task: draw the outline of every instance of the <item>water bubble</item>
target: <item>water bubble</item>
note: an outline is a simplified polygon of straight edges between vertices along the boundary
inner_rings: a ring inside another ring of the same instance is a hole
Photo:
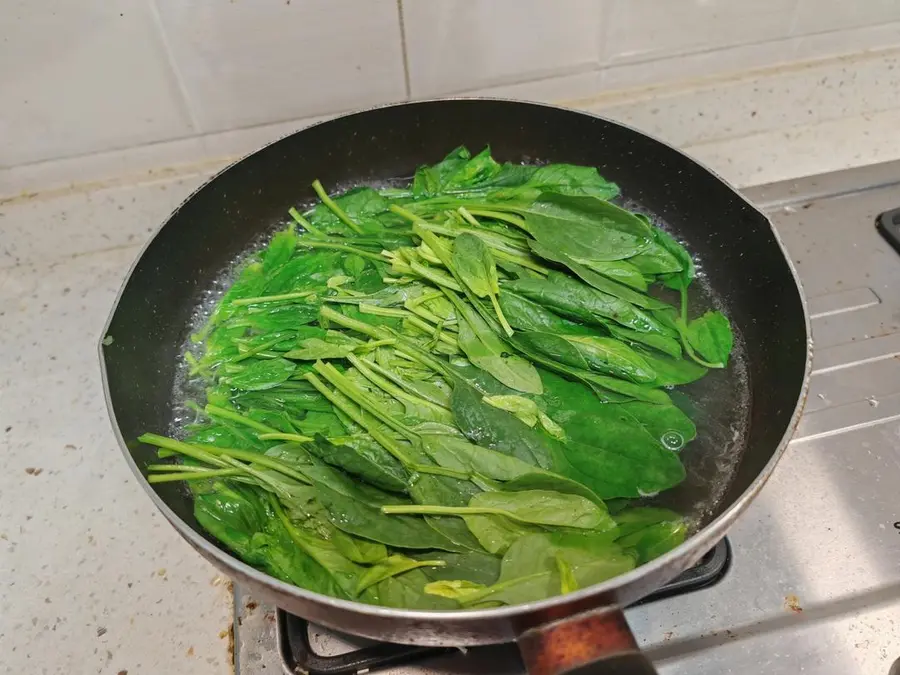
[[[673,430],[664,432],[660,439],[661,443],[668,449],[673,451],[677,451],[684,447],[685,441],[683,435],[678,432]]]

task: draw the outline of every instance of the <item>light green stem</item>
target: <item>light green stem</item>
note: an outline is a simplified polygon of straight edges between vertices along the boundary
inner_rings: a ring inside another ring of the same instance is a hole
[[[207,414],[211,416],[229,420],[253,429],[262,433],[278,433],[277,429],[256,421],[239,413],[211,404],[207,404],[204,409]]]
[[[382,513],[389,515],[409,514],[414,515],[449,515],[453,516],[480,515],[497,515],[506,517],[526,524],[532,522],[518,516],[512,512],[497,508],[485,507],[456,507],[432,505],[407,505],[386,505],[381,507]]]
[[[279,440],[298,443],[303,443],[313,441],[314,439],[310,437],[297,434],[283,433],[266,433],[256,436],[260,440]]]
[[[405,454],[397,443],[368,422],[363,412],[355,410],[347,405],[334,394],[321,380],[311,373],[307,373],[305,377],[317,390],[339,410],[364,429],[386,450],[406,467],[412,466],[412,462]]]
[[[287,211],[295,221],[307,232],[314,237],[323,238],[325,235],[316,228],[293,207],[292,207]]]
[[[320,375],[339,391],[359,405],[371,415],[382,421],[382,422],[410,440],[417,438],[416,434],[406,425],[396,420],[390,415],[381,410],[378,402],[371,399],[366,393],[337,370],[334,366],[318,360],[313,367]]]
[[[345,224],[358,234],[362,235],[364,233],[360,226],[349,217],[330,197],[327,193],[318,178],[311,185],[323,203]]]
[[[325,241],[309,240],[302,239],[298,242],[298,246],[312,248],[329,249],[347,252],[379,262],[387,262],[384,257],[379,254],[372,253],[349,245]]]
[[[247,298],[243,298],[232,301],[230,305],[237,306],[242,306],[272,302],[301,299],[314,295],[315,291],[302,291],[297,292],[268,296],[262,296]]]
[[[363,334],[375,339],[379,339],[383,338],[383,334],[379,333],[375,327],[362,321],[354,319],[323,305],[320,309],[320,316],[328,321],[332,321],[342,326]]]
[[[198,480],[207,479],[215,477],[223,477],[240,475],[245,473],[242,469],[232,468],[225,468],[221,469],[206,469],[199,471],[189,471],[177,473],[165,473],[148,476],[148,483],[152,484],[192,480]]]

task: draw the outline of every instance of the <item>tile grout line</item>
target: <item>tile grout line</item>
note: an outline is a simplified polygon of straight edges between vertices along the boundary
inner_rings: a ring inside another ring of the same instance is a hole
[[[166,53],[166,59],[174,77],[181,99],[181,101],[195,136],[202,134],[196,113],[180,70],[176,63],[174,55],[156,0],[147,0],[155,24]]]
[[[411,91],[411,85],[408,54],[405,25],[403,6],[403,0],[396,0],[400,34],[403,71],[405,92],[406,100],[410,100],[412,96]]]

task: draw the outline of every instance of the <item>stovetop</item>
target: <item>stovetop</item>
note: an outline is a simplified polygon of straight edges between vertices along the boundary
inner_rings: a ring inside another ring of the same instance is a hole
[[[733,555],[729,569],[715,585],[631,607],[626,613],[640,643],[664,675],[719,675],[729,673],[856,675],[897,675],[900,658],[900,256],[876,232],[873,221],[879,213],[900,207],[900,161],[749,189],[748,197],[770,214],[800,274],[809,302],[816,348],[809,399],[797,433],[769,483],[729,534]],[[276,640],[275,608],[258,605],[239,588],[235,590],[235,671],[240,675],[267,675],[284,671]],[[522,669],[513,647],[504,645],[453,652],[376,672],[385,675],[521,675]],[[311,627],[308,640],[315,653],[326,656],[347,652],[373,643]]]

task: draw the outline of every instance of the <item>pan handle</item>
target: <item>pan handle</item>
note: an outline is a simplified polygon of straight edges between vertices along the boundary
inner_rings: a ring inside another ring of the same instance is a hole
[[[528,629],[520,635],[517,642],[529,675],[657,675],[657,671],[648,658],[641,653],[621,609],[617,607],[607,607]]]

